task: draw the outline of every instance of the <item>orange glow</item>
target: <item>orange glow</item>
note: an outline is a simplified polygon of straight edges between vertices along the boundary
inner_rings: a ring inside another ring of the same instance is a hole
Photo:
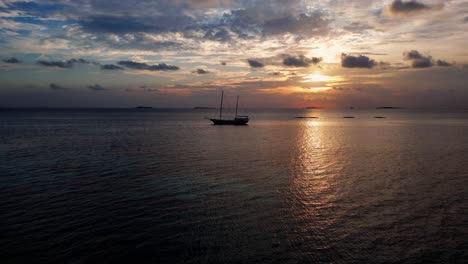
[[[288,95],[296,93],[317,93],[327,91],[333,89],[329,87],[315,87],[307,88],[295,86],[290,86],[292,87],[285,87],[275,88],[263,89],[258,92],[262,93],[271,94],[275,94]]]
[[[315,72],[315,73],[307,75],[303,78],[306,80],[302,82],[339,82],[343,80],[343,78],[339,76],[331,76],[325,75],[319,72]]]

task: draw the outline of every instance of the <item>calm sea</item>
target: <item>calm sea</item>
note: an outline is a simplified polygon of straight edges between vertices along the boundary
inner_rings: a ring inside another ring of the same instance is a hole
[[[216,116],[216,110],[125,109],[39,110],[4,110],[0,111],[0,263],[468,263],[468,111],[373,110],[249,110],[251,124],[242,127],[214,126],[203,117]],[[297,119],[296,116],[317,116],[317,119]],[[356,116],[350,120],[342,116]],[[373,116],[387,116],[379,120]]]

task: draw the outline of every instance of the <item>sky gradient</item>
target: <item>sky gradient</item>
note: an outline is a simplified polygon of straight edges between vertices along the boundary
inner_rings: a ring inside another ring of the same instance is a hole
[[[468,107],[468,1],[456,0],[421,0],[413,1],[391,0],[371,0],[349,1],[341,0],[291,1],[241,0],[197,0],[121,1],[97,0],[73,1],[69,0],[45,1],[40,0],[24,1],[2,0],[0,6],[0,107],[132,107],[138,105],[165,107],[217,106],[221,88],[229,98],[240,94],[242,107],[304,107],[309,106],[332,107],[360,107],[393,106],[434,108],[445,107]]]

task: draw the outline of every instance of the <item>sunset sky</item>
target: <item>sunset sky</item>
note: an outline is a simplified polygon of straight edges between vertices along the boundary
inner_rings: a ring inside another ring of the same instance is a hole
[[[468,107],[468,0],[420,0],[414,1],[392,0],[381,1],[375,0],[287,0],[161,0],[155,1],[67,0],[47,1],[39,0],[23,1],[5,0],[0,2],[0,107],[132,107],[138,105],[168,107],[217,106],[221,88],[229,98],[240,94],[242,107],[301,107],[310,106],[333,107],[372,107],[385,105],[412,107]]]

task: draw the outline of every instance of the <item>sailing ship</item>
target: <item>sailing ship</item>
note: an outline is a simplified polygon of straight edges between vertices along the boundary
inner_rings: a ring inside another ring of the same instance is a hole
[[[241,116],[237,115],[238,107],[239,96],[237,96],[235,112],[234,119],[222,119],[223,102],[224,92],[225,91],[222,91],[219,115],[219,119],[214,118],[210,118],[214,125],[247,125],[247,124],[249,120],[248,116]]]

